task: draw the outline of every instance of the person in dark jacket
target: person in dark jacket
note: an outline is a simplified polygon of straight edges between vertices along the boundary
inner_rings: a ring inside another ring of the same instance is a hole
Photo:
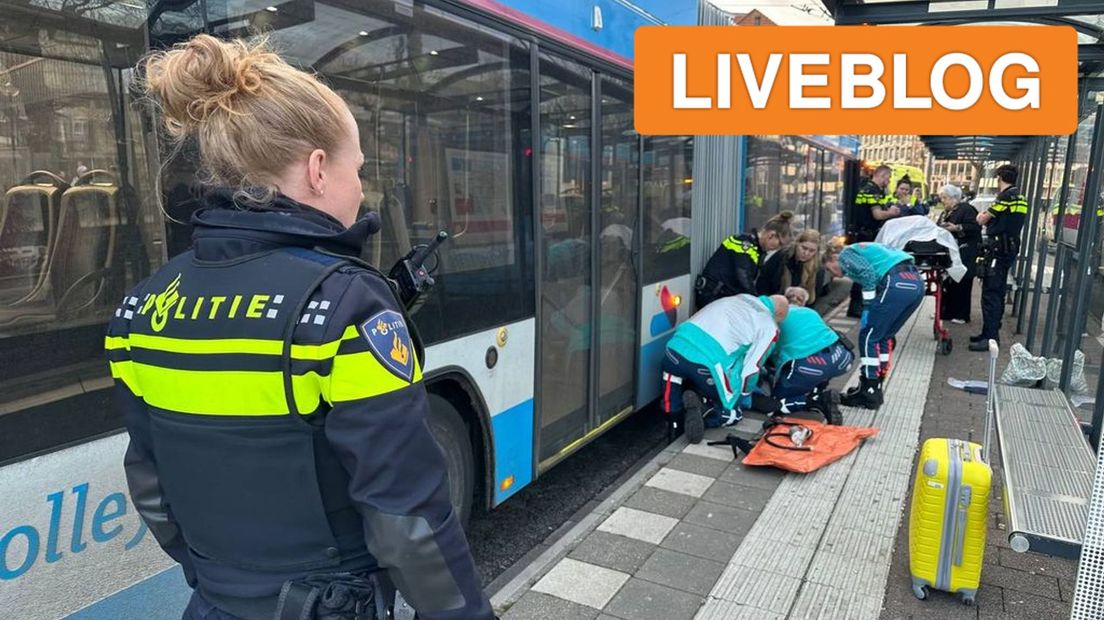
[[[161,106],[166,129],[175,140],[197,139],[209,186],[194,217],[193,248],[177,256],[126,295],[109,327],[105,345],[130,441],[124,462],[132,502],[160,545],[180,565],[193,592],[184,620],[269,620],[274,617],[317,618],[378,617],[359,610],[398,590],[423,620],[490,620],[494,615],[481,586],[459,518],[450,501],[445,458],[430,431],[420,343],[391,282],[357,257],[379,218],[356,219],[363,197],[358,172],[364,161],[356,123],[344,101],[313,76],[292,67],[264,46],[201,35],[145,60],[145,89]]]
[[[970,323],[972,291],[976,270],[976,265],[981,243],[981,227],[977,222],[977,211],[970,203],[964,201],[962,191],[955,185],[944,185],[939,192],[939,198],[944,206],[944,210],[937,223],[953,234],[958,242],[961,260],[968,272],[958,283],[949,277],[944,280],[941,316],[945,319],[957,324]]]
[[[982,332],[970,338],[969,350],[979,352],[986,351],[990,339],[998,341],[1006,302],[1007,280],[1021,247],[1021,233],[1029,211],[1028,201],[1016,185],[1018,178],[1018,170],[1014,165],[1006,164],[997,168],[998,193],[994,202],[988,209],[978,215],[977,222],[985,228],[986,239],[982,248],[982,257],[978,259],[984,266],[983,273],[979,274],[982,280]]]
[[[885,193],[893,170],[887,165],[880,165],[875,170],[871,177],[863,182],[855,196],[852,207],[848,231],[848,243],[869,242],[874,241],[884,221],[901,215],[901,209],[888,203],[892,200]],[[854,283],[851,290],[850,302],[847,315],[854,318],[860,317],[863,309],[862,288],[858,283]]]
[[[698,310],[719,298],[740,294],[756,294],[759,270],[766,253],[774,251],[789,241],[791,234],[791,221],[794,214],[790,211],[784,211],[766,221],[761,229],[726,238],[710,258],[695,282],[695,305]]]
[[[793,243],[773,254],[763,265],[757,283],[757,288],[760,295],[780,294],[785,295],[791,286],[802,287],[808,294],[806,304],[810,305],[814,303],[818,295],[817,280],[819,269],[820,233],[812,229],[806,229],[800,233]]]

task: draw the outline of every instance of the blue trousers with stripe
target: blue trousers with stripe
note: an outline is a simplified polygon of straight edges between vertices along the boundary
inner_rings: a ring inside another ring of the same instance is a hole
[[[781,401],[785,413],[807,410],[808,400],[815,392],[825,389],[830,380],[849,371],[854,360],[854,354],[838,342],[817,353],[802,359],[794,360],[782,366],[777,375],[772,392],[773,397]]]
[[[861,320],[858,346],[860,350],[862,373],[868,380],[883,376],[888,371],[890,359],[890,341],[920,305],[925,294],[925,283],[923,277],[912,263],[905,263],[896,267],[880,280],[873,299],[867,300]]]

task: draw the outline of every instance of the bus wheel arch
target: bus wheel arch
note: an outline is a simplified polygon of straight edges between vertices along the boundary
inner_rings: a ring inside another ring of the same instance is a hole
[[[473,492],[470,501],[472,507],[480,501],[485,509],[491,509],[494,496],[494,453],[489,414],[486,407],[473,382],[462,370],[452,369],[436,373],[427,380],[427,390],[430,395],[431,408],[436,400],[438,409],[445,405],[466,425],[473,464],[471,488]],[[440,416],[440,412],[431,415]]]

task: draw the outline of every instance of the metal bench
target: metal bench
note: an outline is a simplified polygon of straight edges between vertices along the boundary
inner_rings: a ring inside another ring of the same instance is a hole
[[[1065,396],[1058,390],[1049,391],[997,384],[995,403],[997,428],[1004,479],[1004,506],[1007,517],[1009,543],[1016,552],[1034,551],[1069,558],[1077,558],[1081,550],[1092,490],[1096,459],[1082,431],[1081,426]]]

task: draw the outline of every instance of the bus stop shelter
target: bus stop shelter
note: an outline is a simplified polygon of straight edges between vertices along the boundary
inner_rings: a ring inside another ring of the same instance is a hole
[[[985,161],[987,171],[1002,163],[1012,163],[1020,169],[1019,187],[1029,204],[1029,218],[1023,232],[1021,252],[1012,273],[1004,320],[1014,322],[1016,334],[1024,334],[1024,345],[1033,355],[1062,360],[1057,382],[1099,457],[1104,423],[1104,381],[1100,380],[1104,363],[1104,263],[1101,252],[1103,210],[1101,168],[1104,163],[1104,2],[1091,0],[993,0],[928,2],[924,0],[823,0],[837,25],[963,25],[996,24],[1071,26],[1079,33],[1079,123],[1076,131],[1068,136],[920,136],[936,159]],[[1080,518],[1086,523],[1078,547],[1080,562],[1071,618],[1104,618],[1104,460],[1098,459],[1086,511],[1082,502]],[[1080,381],[1075,361],[1083,359],[1087,386]]]

